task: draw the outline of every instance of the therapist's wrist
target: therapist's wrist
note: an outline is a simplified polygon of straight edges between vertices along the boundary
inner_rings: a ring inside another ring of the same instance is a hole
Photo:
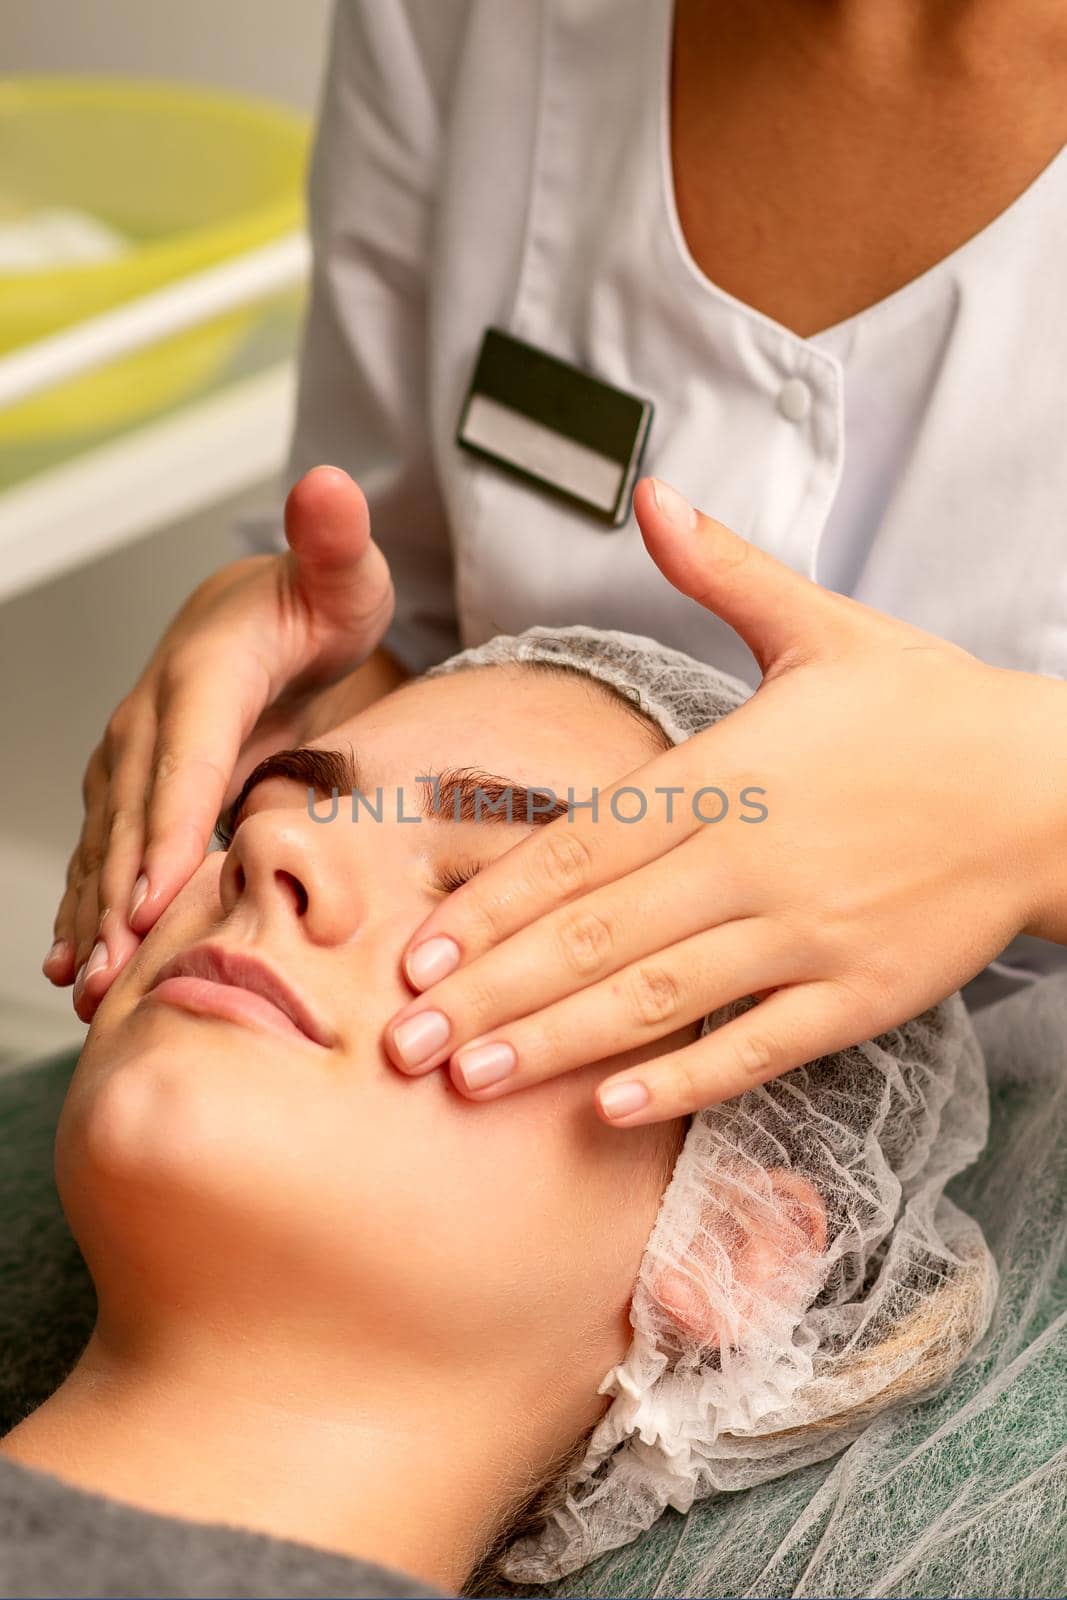
[[[1019,729],[1025,754],[1020,771],[1029,773],[1028,792],[1033,804],[1032,839],[1035,849],[1026,853],[1033,866],[1032,916],[1019,931],[1067,945],[1067,681],[1025,673],[1026,702]]]

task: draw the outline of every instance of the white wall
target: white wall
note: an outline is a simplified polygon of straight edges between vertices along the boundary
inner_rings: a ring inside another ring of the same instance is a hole
[[[0,1068],[80,1040],[85,1031],[72,1009],[69,989],[55,990],[40,973],[69,857],[81,825],[80,781],[85,762],[116,702],[131,687],[169,618],[199,580],[235,554],[229,531],[240,511],[277,502],[281,485],[270,483],[191,521],[158,530],[151,539],[109,555],[0,608],[0,748],[4,753],[4,780],[0,792]],[[325,55],[330,0],[0,0],[0,73],[108,72],[190,80],[273,97],[310,112],[315,108]]]
[[[2,0],[0,7],[0,71],[114,73],[182,79],[262,94],[311,111],[317,102],[330,0]]]

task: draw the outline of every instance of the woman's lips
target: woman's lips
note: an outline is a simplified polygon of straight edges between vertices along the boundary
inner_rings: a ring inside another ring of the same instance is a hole
[[[207,1015],[261,1028],[308,1043],[309,1038],[279,1007],[263,996],[244,988],[196,976],[183,975],[164,979],[149,991],[149,995],[199,1015]]]
[[[218,1016],[228,1020],[265,1027],[289,1037],[296,1036],[330,1049],[336,1042],[336,1032],[318,1013],[317,1008],[255,951],[207,943],[178,953],[161,968],[146,998],[154,995],[198,1014]]]

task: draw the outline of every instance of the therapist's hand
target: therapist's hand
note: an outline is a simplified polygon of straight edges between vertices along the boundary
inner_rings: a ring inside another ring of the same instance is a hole
[[[586,810],[539,828],[444,901],[415,933],[405,954],[405,974],[420,994],[390,1021],[384,1044],[395,1066],[417,1073],[447,1063],[456,1088],[477,1098],[497,1097],[595,1060],[647,1046],[733,1000],[755,994],[761,1002],[703,1038],[604,1079],[596,1091],[600,1116],[623,1126],[671,1118],[731,1097],[796,1066],[896,1027],[968,981],[1021,930],[1067,942],[1067,684],[987,666],[955,646],[813,584],[706,516],[692,515],[681,497],[645,479],[635,491],[635,507],[649,553],[672,583],[737,629],[760,662],[762,685],[737,712],[622,779],[649,799],[644,821],[618,822],[602,790],[597,821]],[[404,1023],[430,1010],[441,1015],[444,1042],[423,1061],[404,1060]],[[689,798],[713,784],[734,802],[720,823],[697,822]],[[748,785],[760,788],[768,816],[757,824],[741,822],[735,797]],[[661,788],[681,788],[670,824]],[[479,1090],[479,1067],[497,1079]]]
[[[203,860],[218,817],[254,765],[273,750],[298,741],[317,694],[365,659],[377,647],[392,617],[394,597],[386,559],[371,539],[366,500],[355,482],[338,468],[318,467],[297,482],[286,502],[285,528],[289,551],[234,561],[204,581],[181,608],[134,688],[117,707],[89,760],[83,780],[84,824],[68,867],[67,886],[54,923],[56,943],[43,964],[44,974],[59,986],[74,982],[74,1009],[85,1022],[141,940]]]

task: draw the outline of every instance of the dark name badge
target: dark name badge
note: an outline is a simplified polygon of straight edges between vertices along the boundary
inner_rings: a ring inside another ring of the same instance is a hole
[[[486,330],[472,381],[462,407],[456,441],[461,447],[576,505],[609,526],[619,526],[626,518],[653,412],[652,402],[617,388],[492,326]]]

